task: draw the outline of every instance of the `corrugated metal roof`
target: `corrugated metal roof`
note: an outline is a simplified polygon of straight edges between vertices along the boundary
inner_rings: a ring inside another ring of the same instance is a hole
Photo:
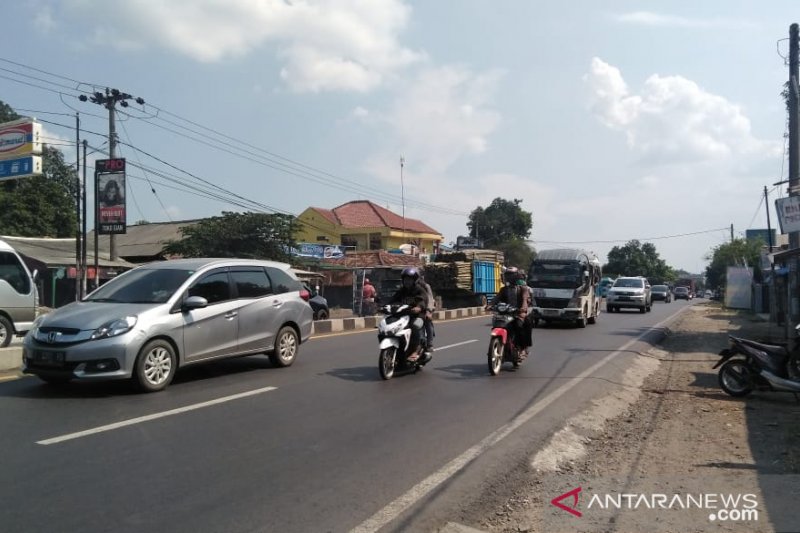
[[[75,248],[75,238],[61,238],[57,239],[8,236],[2,236],[0,238],[9,244],[20,254],[44,263],[49,267],[76,265]],[[109,254],[108,249],[100,247],[98,265],[104,267],[113,267],[130,268],[136,266],[123,260],[111,261],[107,258]],[[94,252],[93,241],[89,241],[91,245],[87,246],[88,263],[94,265]]]
[[[152,223],[132,225],[127,226],[127,233],[116,236],[117,253],[121,257],[152,257],[159,256],[167,242],[173,240],[181,240],[182,235],[179,229],[196,224],[201,220],[184,220],[186,221]],[[101,235],[99,241],[101,247],[108,249],[109,243],[109,236]],[[89,238],[89,242],[93,242],[93,230]]]

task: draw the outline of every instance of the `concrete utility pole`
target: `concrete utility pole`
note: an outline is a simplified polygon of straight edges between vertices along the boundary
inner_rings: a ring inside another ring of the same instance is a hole
[[[798,105],[800,101],[800,88],[798,88],[798,69],[800,57],[798,53],[800,49],[800,30],[797,23],[790,25],[789,54],[789,97],[788,101],[789,127],[789,195],[794,196],[800,195],[800,157],[800,125],[798,121]],[[789,241],[790,249],[800,248],[800,232],[790,232]]]
[[[94,103],[104,106],[109,112],[109,159],[116,159],[115,149],[117,142],[117,137],[115,127],[115,106],[118,101],[122,107],[128,107],[127,100],[135,98],[132,95],[122,92],[117,89],[110,89],[106,88],[105,94],[99,92],[94,92],[92,96],[80,95],[79,99],[84,102],[88,100]],[[110,251],[110,260],[114,261],[118,259],[115,234],[109,235]],[[142,106],[146,102],[138,96],[134,101]]]

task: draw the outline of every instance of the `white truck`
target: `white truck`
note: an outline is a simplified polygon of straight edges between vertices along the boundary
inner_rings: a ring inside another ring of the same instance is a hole
[[[601,264],[595,253],[586,250],[569,248],[565,249],[542,250],[538,252],[529,269],[527,283],[531,287],[534,300],[532,307],[532,317],[535,327],[541,322],[570,322],[582,328],[595,323],[600,312],[601,299],[597,289],[602,277]]]

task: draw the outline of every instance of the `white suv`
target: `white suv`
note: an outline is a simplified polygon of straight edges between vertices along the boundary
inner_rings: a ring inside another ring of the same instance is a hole
[[[612,312],[617,311],[623,308],[637,308],[642,314],[651,310],[652,299],[650,285],[646,278],[640,277],[621,277],[616,279],[613,285],[608,291],[606,302],[607,311]]]

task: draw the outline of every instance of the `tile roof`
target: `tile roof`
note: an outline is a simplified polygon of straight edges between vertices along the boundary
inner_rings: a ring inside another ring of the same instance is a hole
[[[313,209],[332,222],[337,223],[346,228],[388,227],[392,229],[398,229],[418,233],[441,234],[420,220],[406,217],[404,222],[403,217],[368,200],[356,200],[341,205],[330,210],[314,207]]]

